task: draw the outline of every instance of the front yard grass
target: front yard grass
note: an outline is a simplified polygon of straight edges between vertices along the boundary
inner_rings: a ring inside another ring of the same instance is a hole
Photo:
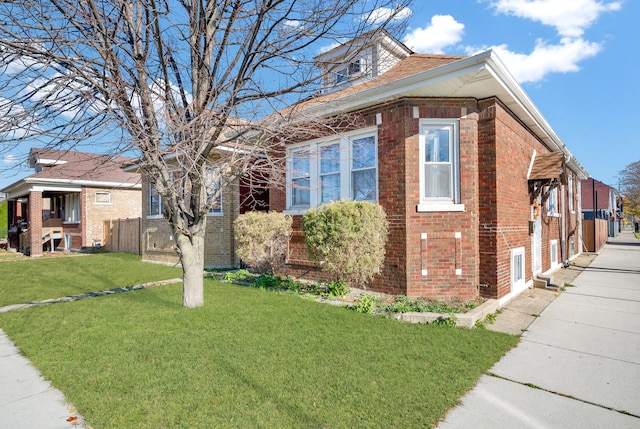
[[[181,308],[181,284],[177,284],[0,314],[0,325],[42,372],[72,402],[93,428],[301,428],[432,427],[516,341],[515,337],[484,330],[455,329],[439,326],[407,324],[269,291],[254,289],[205,279],[205,306],[190,310]]]
[[[49,258],[25,258],[0,263],[0,305],[17,304],[116,288],[135,285],[141,283],[182,277],[182,269],[161,265],[141,262],[141,256],[124,253],[107,253],[103,254],[62,256]]]

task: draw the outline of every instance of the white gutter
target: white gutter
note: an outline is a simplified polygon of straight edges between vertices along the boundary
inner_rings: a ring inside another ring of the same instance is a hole
[[[565,154],[567,164],[577,173],[580,179],[585,179],[589,176],[585,168],[578,162],[555,132],[517,81],[513,77],[494,51],[488,50],[483,52],[379,86],[367,89],[311,107],[300,113],[306,117],[325,117],[364,108],[368,106],[405,95],[412,91],[427,87],[460,76],[478,73],[484,71],[489,73],[500,87],[508,93],[511,100],[502,100],[502,102],[513,101],[522,109],[522,113],[530,118],[533,123],[539,128],[541,132],[536,133],[541,140],[550,145],[551,150],[560,151]]]

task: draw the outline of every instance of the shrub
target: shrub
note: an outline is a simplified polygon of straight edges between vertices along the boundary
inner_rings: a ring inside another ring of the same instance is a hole
[[[377,296],[370,294],[361,294],[354,302],[351,308],[355,311],[359,313],[372,314],[375,307],[375,304],[377,300]]]
[[[288,243],[291,232],[292,218],[281,213],[273,212],[249,212],[239,216],[234,222],[234,232],[237,255],[250,267],[259,273],[269,272],[273,273],[284,264],[287,252]]]
[[[336,275],[337,279],[345,280],[355,287],[365,287],[366,283],[381,269],[384,259],[388,228],[388,224],[383,208],[377,204],[368,202],[340,201],[324,205],[317,209],[309,209],[303,217],[303,229],[308,250],[311,257],[321,262],[323,270]]]
[[[341,280],[335,280],[326,284],[326,292],[327,296],[332,297],[343,297],[348,293],[348,289],[345,282]]]

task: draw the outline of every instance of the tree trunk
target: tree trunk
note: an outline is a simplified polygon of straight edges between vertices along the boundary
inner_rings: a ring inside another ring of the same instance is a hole
[[[204,263],[204,254],[205,228],[203,227],[190,237],[185,235],[176,235],[176,240],[180,253],[180,258],[183,269],[183,307],[190,308],[201,307],[204,303],[203,277]]]

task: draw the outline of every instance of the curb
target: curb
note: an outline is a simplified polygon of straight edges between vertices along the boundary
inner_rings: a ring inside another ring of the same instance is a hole
[[[488,314],[495,313],[499,308],[499,301],[494,299],[489,299],[480,305],[472,309],[465,313],[455,313],[453,314],[456,320],[456,326],[458,327],[473,328],[478,320],[483,320]],[[406,312],[394,316],[394,319],[411,323],[431,323],[438,320],[444,320],[451,316],[447,314],[426,312]]]

